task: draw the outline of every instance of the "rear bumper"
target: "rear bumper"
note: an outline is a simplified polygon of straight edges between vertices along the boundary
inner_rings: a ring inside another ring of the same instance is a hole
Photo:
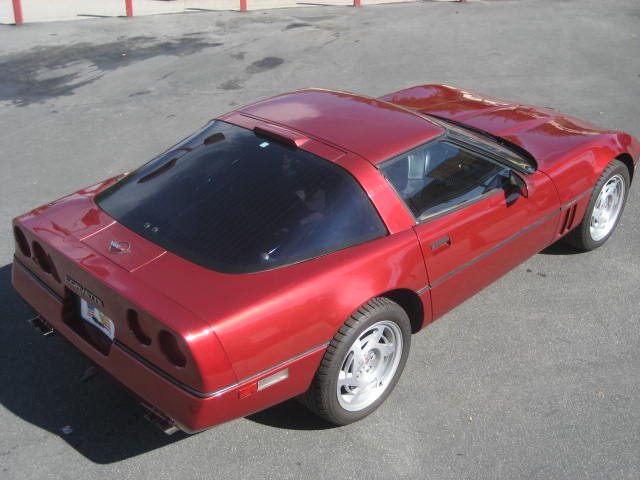
[[[256,412],[295,396],[305,391],[326,349],[326,344],[304,353],[233,385],[224,386],[215,392],[203,393],[193,390],[160,371],[128,348],[116,341],[104,355],[68,326],[63,320],[63,299],[43,283],[23,265],[15,260],[12,267],[12,284],[22,298],[58,332],[83,353],[146,403],[154,407],[167,417],[179,428],[188,433],[194,433],[220,423]],[[251,387],[262,379],[287,368],[289,378],[255,393]]]

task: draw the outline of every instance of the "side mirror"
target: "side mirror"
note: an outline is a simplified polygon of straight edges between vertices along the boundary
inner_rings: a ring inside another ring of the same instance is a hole
[[[510,190],[516,192],[525,198],[528,198],[532,191],[527,181],[515,173],[514,171],[510,170],[509,172],[509,176],[506,180],[506,184]]]

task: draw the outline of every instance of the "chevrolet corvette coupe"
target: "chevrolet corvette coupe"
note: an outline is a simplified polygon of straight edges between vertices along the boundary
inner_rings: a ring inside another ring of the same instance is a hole
[[[518,104],[443,85],[423,85],[375,99],[337,91],[307,89],[280,95],[225,114],[135,171],[112,178],[26,213],[12,221],[16,247],[12,273],[13,286],[38,314],[35,322],[42,330],[56,331],[148,405],[163,428],[192,433],[296,397],[324,419],[340,426],[361,419],[379,407],[397,383],[409,355],[411,336],[540,250],[563,238],[581,251],[592,250],[607,242],[621,216],[640,153],[640,143],[628,134],[606,130],[550,109]]]

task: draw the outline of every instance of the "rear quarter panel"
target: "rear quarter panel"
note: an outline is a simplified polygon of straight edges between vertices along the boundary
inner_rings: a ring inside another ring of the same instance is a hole
[[[191,299],[190,307],[206,320],[221,342],[239,379],[247,378],[330,341],[343,323],[359,307],[370,299],[388,291],[400,288],[416,291],[427,285],[426,272],[421,252],[414,232],[410,229],[301,263],[269,271],[242,275],[223,275],[200,268],[188,268],[182,259],[168,254],[136,271],[135,275],[146,283],[157,284],[167,271],[172,271],[170,282],[177,298]],[[426,316],[430,316],[430,302],[427,291],[421,298]],[[314,374],[310,371],[309,382]]]

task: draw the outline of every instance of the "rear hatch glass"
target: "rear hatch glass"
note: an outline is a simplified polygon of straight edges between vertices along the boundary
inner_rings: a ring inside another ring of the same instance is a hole
[[[96,203],[111,216],[132,231],[171,252],[206,268],[229,273],[241,273],[261,271],[313,258],[385,235],[386,229],[368,197],[354,178],[339,166],[303,150],[290,147],[240,127],[217,120],[201,131],[127,176],[97,196]]]

